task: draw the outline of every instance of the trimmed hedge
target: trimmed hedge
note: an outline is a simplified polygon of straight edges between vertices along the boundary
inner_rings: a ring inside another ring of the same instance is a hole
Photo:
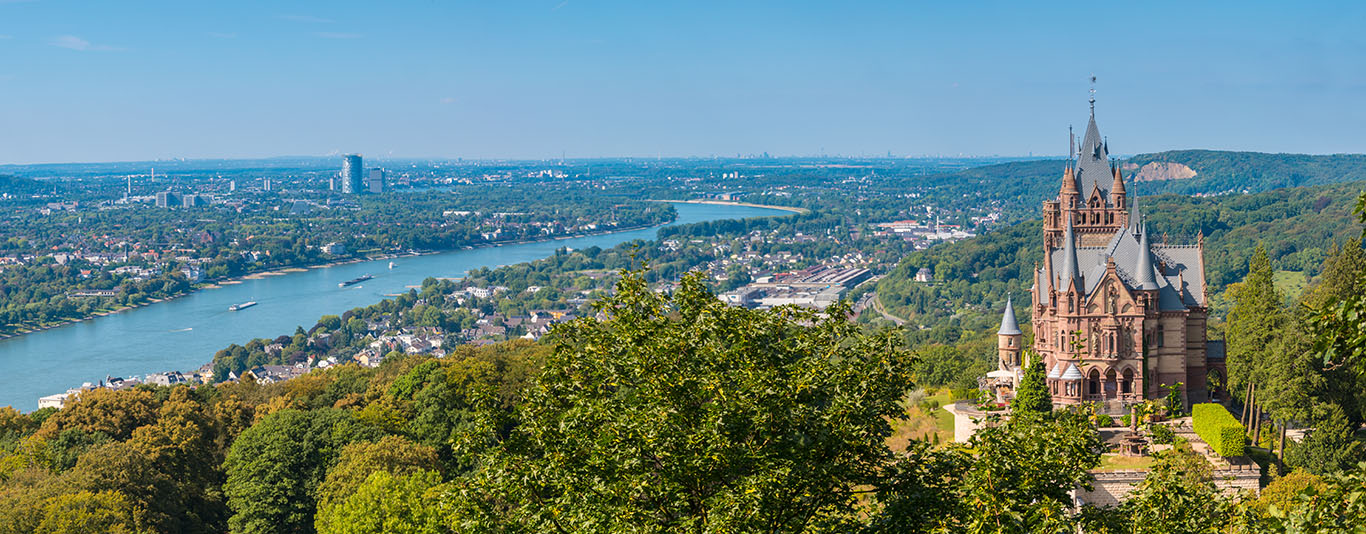
[[[1235,417],[1222,405],[1211,403],[1203,403],[1192,406],[1193,431],[1202,439],[1207,442],[1213,451],[1224,457],[1241,456],[1245,454],[1245,429]]]

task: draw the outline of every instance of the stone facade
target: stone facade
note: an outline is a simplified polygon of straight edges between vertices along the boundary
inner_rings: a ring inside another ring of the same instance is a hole
[[[1120,470],[1122,471],[1093,472],[1094,480],[1090,491],[1078,489],[1076,497],[1081,503],[1104,507],[1114,506],[1124,501],[1127,497],[1147,476],[1147,470]],[[1211,472],[1214,483],[1226,495],[1232,497],[1244,492],[1258,493],[1260,488],[1260,469],[1256,464],[1232,466]]]
[[[1108,160],[1108,147],[1098,132],[1093,109],[1086,133],[1074,160],[1067,163],[1057,198],[1043,202],[1045,264],[1034,271],[1030,311],[1034,332],[1032,349],[1044,358],[1049,373],[1048,380],[1054,402],[1063,405],[1100,401],[1109,411],[1120,412],[1125,404],[1166,396],[1165,385],[1183,383],[1182,394],[1187,403],[1207,401],[1207,373],[1223,374],[1222,361],[1206,362],[1207,293],[1205,283],[1202,235],[1192,244],[1174,244],[1152,234],[1138,209],[1128,201],[1123,172]],[[1007,308],[999,341],[999,369],[1020,377],[1022,339],[1014,325],[1013,307]]]

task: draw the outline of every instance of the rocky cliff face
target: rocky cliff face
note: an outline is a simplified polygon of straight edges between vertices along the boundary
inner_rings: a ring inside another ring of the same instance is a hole
[[[1124,164],[1124,170],[1129,171],[1138,170],[1134,176],[1136,181],[1150,181],[1187,179],[1195,177],[1197,173],[1184,164],[1172,162],[1151,162],[1139,168],[1135,163]]]

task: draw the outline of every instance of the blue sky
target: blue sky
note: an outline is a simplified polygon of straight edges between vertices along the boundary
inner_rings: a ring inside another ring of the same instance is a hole
[[[1323,153],[1366,151],[1366,3],[1156,2],[1130,3],[921,2],[592,2],[581,0],[470,2],[93,2],[0,0],[0,163],[138,160],[181,157],[249,157],[360,152],[368,156],[502,158],[752,154],[1040,155],[1065,153],[1067,125],[1084,126],[1089,75],[1098,75],[1097,120],[1120,154],[1196,148]]]

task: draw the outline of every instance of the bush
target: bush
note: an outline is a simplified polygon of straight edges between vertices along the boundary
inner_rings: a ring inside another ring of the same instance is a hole
[[[951,397],[954,401],[965,400],[973,400],[979,390],[975,388],[954,388],[950,390]]]
[[[1172,444],[1175,440],[1175,434],[1169,426],[1158,424],[1152,424],[1150,430],[1154,443],[1161,444]]]
[[[1114,426],[1114,420],[1112,416],[1104,414],[1096,416],[1096,422],[1098,426],[1102,428],[1106,428]]]
[[[1126,427],[1130,427],[1132,420],[1132,414],[1124,414],[1120,420],[1122,425]]]
[[[1245,453],[1244,427],[1222,405],[1211,403],[1203,403],[1192,406],[1193,428],[1196,434],[1209,444],[1212,450],[1220,455],[1226,457],[1241,456]]]

